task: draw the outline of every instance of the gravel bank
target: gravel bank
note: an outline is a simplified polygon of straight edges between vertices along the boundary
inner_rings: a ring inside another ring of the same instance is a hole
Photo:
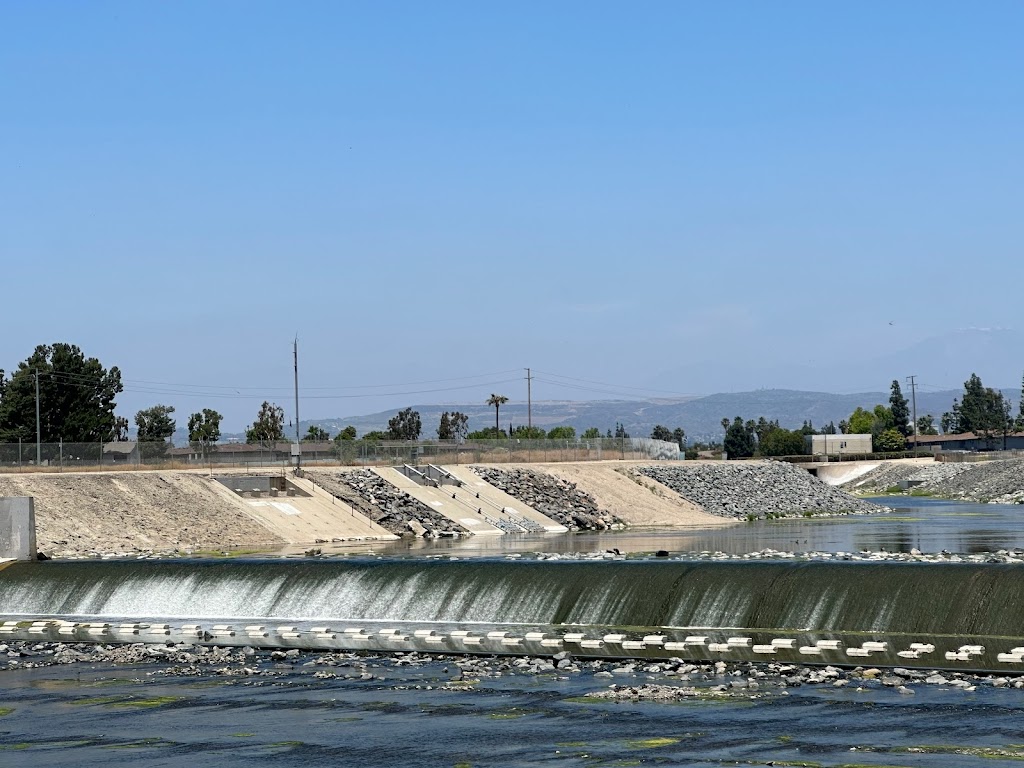
[[[923,493],[950,499],[984,503],[1024,504],[1024,458],[965,463],[937,463],[918,467],[907,465],[883,466],[842,487],[847,490],[865,494],[883,493],[906,480],[917,483],[907,493]]]
[[[783,462],[739,462],[735,463],[637,466],[636,471],[661,483],[715,516],[737,519],[767,519],[808,515],[831,515],[879,512],[886,509],[821,482],[805,470]]]

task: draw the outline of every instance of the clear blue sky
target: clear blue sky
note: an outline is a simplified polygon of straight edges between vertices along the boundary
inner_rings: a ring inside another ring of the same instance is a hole
[[[538,399],[797,386],[785,369],[869,349],[881,354],[967,326],[1021,328],[1021,181],[1024,177],[1024,5],[1018,2],[823,3],[819,2],[246,3],[5,3],[0,8],[0,258],[5,292],[0,367],[11,369],[39,343],[68,340],[124,372],[123,415],[159,401],[176,405],[181,424],[191,410],[210,405],[226,413],[228,430],[241,430],[265,396],[291,409],[291,340],[299,334],[305,418],[344,416],[415,403],[477,401],[494,391],[525,400],[522,367],[545,372],[533,389]],[[558,375],[601,383],[581,389],[553,384]],[[849,308],[859,320],[841,323],[832,307]]]

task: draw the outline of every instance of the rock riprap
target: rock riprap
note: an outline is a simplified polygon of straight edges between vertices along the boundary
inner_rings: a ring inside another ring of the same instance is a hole
[[[904,464],[880,467],[864,476],[844,485],[845,489],[862,493],[882,493],[890,491],[902,481],[907,480],[915,484],[908,491],[952,499],[984,503],[1024,504],[1024,459],[1004,459],[976,462],[954,463],[937,463],[921,465]]]
[[[404,491],[396,488],[369,470],[355,470],[346,472],[306,471],[306,477],[391,532],[400,535],[414,534],[429,537],[468,533],[467,529],[427,506]]]
[[[600,508],[592,496],[579,488],[571,481],[525,469],[501,469],[490,467],[475,466],[471,469],[488,483],[518,500],[564,525],[571,530],[605,530],[621,522],[609,512]]]
[[[661,483],[711,514],[728,518],[750,519],[880,512],[886,509],[821,482],[807,471],[783,462],[744,462],[740,463],[661,465],[637,467],[636,471]]]

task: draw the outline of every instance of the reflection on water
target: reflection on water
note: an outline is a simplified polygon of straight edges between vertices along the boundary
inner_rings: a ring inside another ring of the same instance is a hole
[[[323,551],[399,555],[444,555],[467,556],[497,555],[519,552],[591,552],[619,549],[622,553],[719,551],[736,555],[768,548],[786,551],[845,551],[938,552],[976,553],[1024,547],[1024,506],[962,503],[915,497],[888,497],[877,501],[898,508],[891,514],[739,523],[731,527],[706,530],[650,529],[598,533],[513,535],[432,541],[407,539],[395,542],[354,545],[322,545]]]

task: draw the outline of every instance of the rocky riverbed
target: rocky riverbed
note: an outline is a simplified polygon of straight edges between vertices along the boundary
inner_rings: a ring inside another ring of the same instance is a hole
[[[473,466],[472,470],[490,484],[562,524],[571,530],[605,530],[621,523],[610,511],[601,509],[592,496],[572,482],[561,478],[527,469],[500,469],[493,467]]]
[[[898,492],[985,503],[1024,504],[1024,459],[1007,459],[977,462],[917,464],[887,464],[841,486],[844,490],[865,495]],[[898,491],[899,483],[909,481],[912,485],[908,490]]]
[[[821,482],[805,470],[783,462],[737,462],[729,463],[639,466],[634,471],[657,481],[710,513],[721,517],[750,520],[805,516],[832,515],[881,512],[884,508]]]
[[[152,676],[271,678],[299,673],[307,675],[311,684],[318,680],[389,681],[389,671],[403,667],[438,667],[438,679],[432,687],[452,691],[467,690],[482,679],[509,676],[579,676],[591,678],[602,687],[586,694],[591,697],[630,700],[672,701],[690,698],[756,697],[806,685],[887,689],[903,695],[912,695],[915,687],[932,686],[967,692],[983,687],[1024,689],[1024,677],[1005,675],[983,675],[898,668],[809,666],[763,662],[725,662],[695,663],[676,658],[661,661],[593,660],[576,658],[564,650],[549,657],[517,657],[430,655],[413,652],[378,654],[225,647],[178,644],[99,645],[54,643],[11,642],[0,644],[0,671],[63,665],[153,665]]]

